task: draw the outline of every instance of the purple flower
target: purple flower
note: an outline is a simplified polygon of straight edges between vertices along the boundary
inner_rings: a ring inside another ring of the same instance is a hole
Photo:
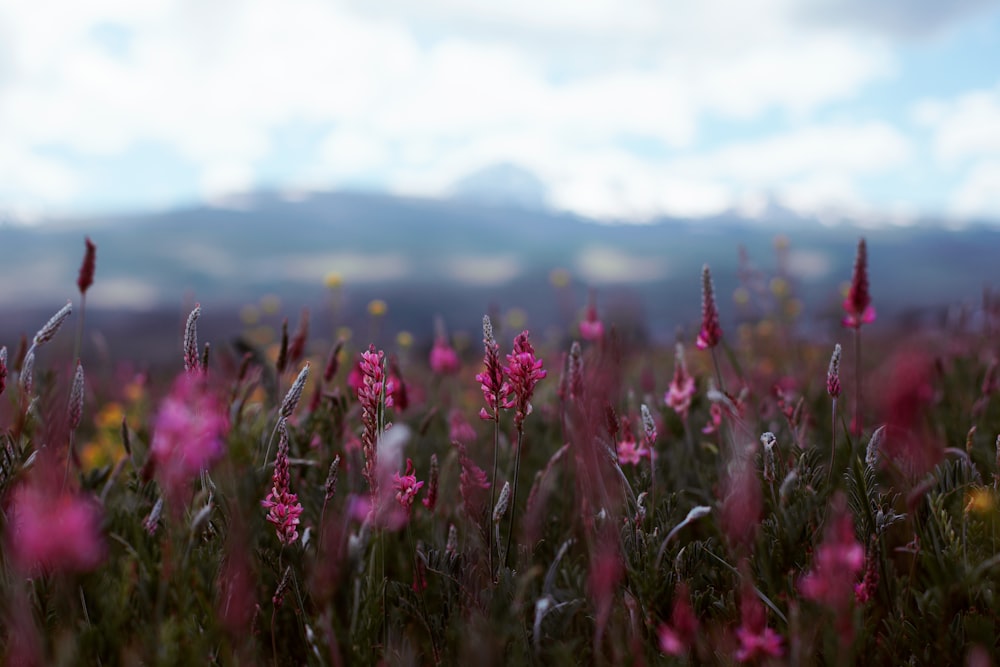
[[[452,375],[458,372],[460,368],[460,360],[456,351],[449,343],[446,337],[437,337],[430,352],[429,363],[432,372],[438,375]]]

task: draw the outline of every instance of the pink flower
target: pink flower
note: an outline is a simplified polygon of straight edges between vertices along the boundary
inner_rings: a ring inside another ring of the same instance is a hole
[[[417,494],[424,484],[422,481],[417,481],[414,471],[412,460],[407,458],[405,474],[400,476],[398,472],[393,472],[393,483],[396,490],[396,499],[404,510],[409,513]]]
[[[204,374],[184,373],[176,379],[170,393],[162,402],[154,422],[154,433],[150,449],[150,464],[155,471],[166,494],[176,501],[183,502],[187,486],[192,479],[222,457],[225,449],[225,440],[229,427],[227,411],[217,396],[209,390]]]
[[[617,444],[617,449],[619,461],[621,465],[627,464],[638,465],[640,461],[648,455],[648,450],[637,442],[631,426],[631,422],[627,416],[621,417],[621,429],[622,435],[621,439]]]
[[[14,491],[8,514],[7,531],[7,548],[15,565],[23,572],[43,571],[48,572],[83,572],[95,569],[104,558],[105,550],[100,531],[101,516],[97,503],[85,497],[58,491],[35,482],[23,484]]]
[[[876,311],[871,305],[867,269],[867,255],[865,238],[859,239],[850,289],[843,305],[846,314],[842,321],[843,326],[858,329],[861,325],[873,322],[876,318]]]
[[[661,624],[658,630],[659,645],[662,652],[671,655],[679,656],[687,653],[696,641],[699,623],[691,606],[689,592],[686,584],[680,583],[676,589],[670,624]]]
[[[370,345],[368,350],[362,354],[358,369],[361,381],[356,391],[358,400],[362,407],[361,419],[363,426],[361,441],[365,465],[363,474],[369,485],[373,500],[377,497],[378,481],[376,473],[377,461],[377,441],[385,427],[384,418],[384,409],[393,405],[393,382],[386,378],[384,366],[384,352],[375,350],[374,345]]]
[[[722,423],[723,409],[719,403],[712,403],[710,407],[710,420],[702,430],[702,433],[709,434],[717,432]]]
[[[487,407],[480,410],[480,418],[484,420],[499,420],[499,409],[508,409],[514,406],[514,401],[511,397],[513,390],[506,377],[506,369],[501,365],[499,355],[499,347],[494,337],[491,321],[488,316],[484,316],[483,321],[484,343],[484,371],[476,375],[475,379],[480,383]]]
[[[584,320],[580,322],[579,328],[581,337],[586,341],[597,341],[602,339],[604,335],[604,326],[598,315],[595,300],[595,296],[592,291],[590,295],[590,300],[586,311]]]
[[[436,338],[430,353],[429,364],[432,372],[438,375],[452,375],[458,372],[460,368],[460,360],[457,353],[444,336]]]
[[[783,656],[782,638],[776,631],[766,625],[766,612],[762,603],[757,597],[751,585],[745,583],[741,596],[741,625],[737,628],[736,632],[740,645],[735,654],[735,658],[741,662],[748,662],[763,657],[779,657]]]
[[[268,509],[267,520],[275,526],[279,542],[283,545],[294,544],[298,539],[297,527],[304,508],[299,501],[296,494],[290,492],[290,476],[288,456],[288,437],[285,423],[283,419],[279,423],[280,440],[272,477],[272,488],[265,500],[261,503],[264,508]]]
[[[799,588],[803,596],[828,606],[840,615],[849,614],[855,591],[854,586],[858,575],[864,566],[865,558],[864,548],[857,540],[855,536],[852,517],[846,506],[846,501],[842,495],[838,495],[834,500],[832,515],[823,543],[816,549],[813,569],[800,580]]]
[[[523,331],[515,337],[513,352],[507,356],[508,366],[503,369],[510,378],[510,382],[515,399],[515,426],[520,427],[526,417],[531,411],[530,399],[538,382],[546,377],[547,373],[542,369],[543,361],[536,358],[534,350],[529,340],[529,331]]]
[[[684,355],[684,346],[678,342],[675,349],[675,365],[673,378],[664,397],[665,404],[673,409],[682,419],[686,419],[696,388],[694,379],[687,371]]]
[[[705,264],[702,271],[702,325],[696,341],[696,346],[701,350],[713,348],[721,341],[722,332],[719,320],[719,315],[714,295],[714,287],[709,267]]]
[[[476,434],[473,428],[458,409],[453,409],[449,414],[449,439],[452,441],[458,441],[468,445],[476,439]]]
[[[485,509],[485,505],[487,501],[485,490],[490,488],[490,483],[487,475],[467,454],[466,446],[457,440],[453,444],[458,451],[461,469],[460,478],[460,493],[466,514],[470,517],[479,520],[481,512]]]

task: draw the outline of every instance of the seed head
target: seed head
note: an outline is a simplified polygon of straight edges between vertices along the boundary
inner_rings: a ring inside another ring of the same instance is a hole
[[[36,334],[33,340],[32,347],[38,347],[52,339],[55,335],[65,320],[68,318],[72,311],[72,305],[69,301],[55,314],[48,321]]]
[[[74,431],[78,428],[81,421],[84,401],[84,373],[82,365],[78,360],[70,394],[68,410],[70,430]]]
[[[827,377],[827,390],[830,397],[836,399],[841,394],[841,386],[839,373],[841,360],[842,350],[841,346],[838,342],[835,346],[830,360]]]
[[[197,321],[201,312],[200,304],[196,304],[194,308],[189,315],[186,324],[183,345],[184,343],[184,367],[186,372],[193,372],[199,370],[199,349],[197,335]]]

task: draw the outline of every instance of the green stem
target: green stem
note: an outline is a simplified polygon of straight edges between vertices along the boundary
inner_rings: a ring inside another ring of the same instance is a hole
[[[832,482],[834,465],[835,461],[837,427],[837,398],[832,398],[832,430],[831,453],[830,465],[828,473],[828,482]]]
[[[490,525],[492,521],[492,514],[496,500],[496,483],[498,464],[498,454],[499,434],[500,428],[498,411],[494,415],[493,454],[494,452],[492,473],[490,485],[491,492],[490,503],[486,510],[487,515],[486,519],[488,538],[488,557],[490,576],[491,580],[496,581],[496,573],[494,567],[494,560],[493,556],[494,544],[494,531]]]
[[[515,465],[513,479],[513,486],[508,510],[510,514],[504,559],[505,561],[504,566],[509,566],[512,537],[518,485],[520,459],[523,442],[523,425],[518,425],[517,445],[517,449],[515,453]]]

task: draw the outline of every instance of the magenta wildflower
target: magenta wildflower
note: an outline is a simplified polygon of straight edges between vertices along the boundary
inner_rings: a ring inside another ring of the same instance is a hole
[[[851,284],[848,294],[842,305],[846,314],[842,321],[843,326],[858,329],[864,324],[873,322],[876,318],[875,308],[871,304],[867,267],[867,254],[865,238],[861,238],[858,243]]]
[[[835,498],[831,519],[823,542],[817,549],[814,556],[814,567],[799,581],[799,588],[803,596],[830,607],[841,618],[845,615],[849,615],[857,576],[864,566],[865,556],[864,548],[857,540],[855,536],[852,517],[846,506],[846,501],[841,494]]]
[[[538,382],[546,377],[547,373],[542,369],[543,361],[536,358],[534,350],[529,340],[529,331],[524,331],[515,337],[513,352],[507,356],[508,365],[504,369],[510,379],[510,383],[515,397],[515,425],[519,427],[523,424],[524,419],[531,411],[530,399]]]
[[[723,410],[720,404],[713,402],[710,407],[710,419],[702,429],[702,433],[707,434],[711,434],[717,432],[721,425],[723,414]]]
[[[702,270],[702,325],[696,341],[696,346],[701,350],[713,348],[719,343],[722,337],[722,331],[719,320],[719,315],[714,294],[714,287],[709,267],[706,263]]]
[[[395,496],[401,507],[409,514],[413,503],[419,491],[424,485],[424,481],[417,481],[414,471],[412,460],[407,458],[405,474],[401,476],[398,472],[394,472],[393,477],[393,483],[396,490]]]
[[[7,364],[8,360],[7,349],[5,345],[0,348],[0,394],[2,394],[5,389],[8,372]]]
[[[438,318],[435,323],[436,332],[435,340],[430,353],[429,364],[433,373],[437,375],[454,375],[460,370],[461,363],[457,353],[450,343],[442,320]]]
[[[591,291],[588,305],[586,310],[584,319],[580,323],[579,327],[581,337],[586,341],[592,342],[601,340],[604,335],[604,326],[598,315],[595,296],[593,291]]]
[[[686,420],[696,388],[694,378],[687,372],[684,353],[684,346],[678,342],[675,349],[675,364],[673,378],[664,397],[665,404],[674,410],[682,419]]]
[[[184,373],[176,379],[169,395],[162,401],[154,422],[154,432],[150,449],[150,464],[160,480],[161,486],[169,497],[182,502],[186,485],[200,472],[206,470],[224,454],[225,439],[229,426],[228,415],[224,405],[210,390],[202,374]]]
[[[358,400],[362,407],[362,417],[363,429],[361,440],[365,463],[364,477],[368,481],[373,500],[378,495],[378,481],[376,472],[377,462],[377,441],[386,427],[384,423],[384,408],[393,405],[392,391],[394,387],[392,381],[386,378],[384,366],[384,354],[381,350],[376,351],[374,345],[370,345],[368,351],[362,353],[359,368],[361,383],[357,390]]]
[[[73,573],[93,570],[104,559],[105,549],[100,530],[100,509],[96,502],[82,496],[47,488],[37,482],[20,485],[14,492],[12,501],[7,513],[7,549],[14,564],[25,573],[37,571]]]
[[[782,638],[776,631],[766,625],[766,611],[762,603],[757,597],[751,585],[745,583],[741,596],[741,624],[735,631],[740,644],[735,654],[736,661],[747,662],[766,657],[779,657],[783,655]]]
[[[471,444],[476,438],[476,433],[472,426],[465,418],[460,410],[456,409],[452,409],[449,414],[449,440],[461,442],[465,444]]]
[[[617,448],[619,464],[623,465],[625,464],[638,465],[640,461],[648,455],[649,450],[644,446],[638,442],[633,432],[631,421],[626,415],[621,418],[621,431],[622,435],[617,444]]]
[[[453,441],[453,445],[457,449],[461,468],[459,489],[465,511],[469,517],[479,520],[481,512],[485,509],[486,498],[485,490],[491,487],[487,474],[468,456],[466,446],[458,441]]]
[[[480,383],[487,406],[481,409],[480,418],[484,420],[499,420],[499,410],[512,408],[515,403],[512,397],[513,389],[507,380],[505,370],[500,361],[499,347],[494,337],[491,321],[487,315],[483,319],[484,341],[484,370],[475,377],[476,381]]]
[[[299,536],[297,529],[303,509],[296,494],[290,492],[290,473],[288,457],[289,445],[286,421],[282,418],[279,422],[279,444],[274,465],[271,490],[261,504],[267,511],[267,521],[275,526],[278,539],[282,545],[294,544]]]
[[[691,605],[689,592],[686,584],[682,582],[676,588],[670,624],[662,623],[658,630],[659,647],[663,653],[676,656],[685,655],[695,644],[699,625],[698,620]]]

